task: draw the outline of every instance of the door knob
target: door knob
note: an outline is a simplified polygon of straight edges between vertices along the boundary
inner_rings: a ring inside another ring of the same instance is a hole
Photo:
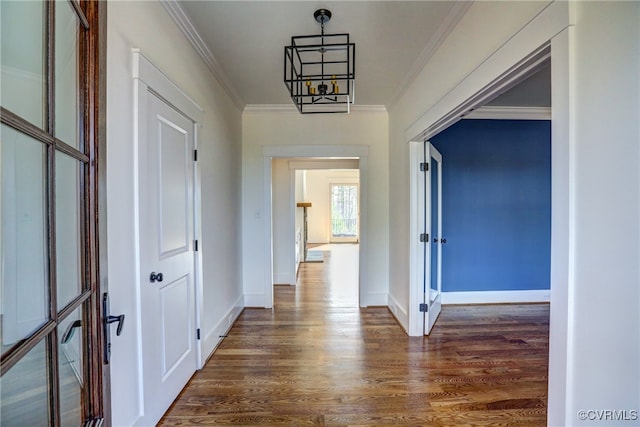
[[[157,281],[158,282],[162,282],[163,280],[163,275],[162,273],[158,273],[152,272],[150,275],[150,282],[153,283]]]

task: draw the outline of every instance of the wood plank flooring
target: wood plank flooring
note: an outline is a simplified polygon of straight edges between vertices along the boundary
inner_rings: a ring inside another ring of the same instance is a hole
[[[357,284],[353,283],[356,276],[344,270],[350,261],[345,244],[336,250],[325,251],[325,263],[302,264],[297,286],[276,286],[274,310],[246,309],[205,367],[194,376],[162,420],[161,426],[227,425],[232,426],[378,426],[545,426],[546,422],[549,311],[547,304],[459,306],[445,306],[430,337],[408,337],[386,307],[361,309],[357,308]]]

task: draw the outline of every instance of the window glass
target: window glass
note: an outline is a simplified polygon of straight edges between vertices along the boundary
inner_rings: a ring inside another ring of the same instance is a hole
[[[81,239],[80,226],[81,222],[80,211],[81,207],[79,175],[81,163],[69,156],[60,152],[56,152],[56,175],[55,179],[56,221],[56,266],[57,288],[57,309],[60,310],[81,292]]]
[[[44,71],[45,73],[45,32],[44,7],[42,1],[0,1],[0,102],[2,106],[35,125],[44,129],[45,119],[45,103],[46,97]]]
[[[58,331],[58,349],[60,389],[60,413],[62,426],[76,427],[82,425],[82,390],[84,386],[83,374],[84,366],[83,354],[84,330],[82,315],[82,306],[80,306],[59,324]]]
[[[28,336],[48,319],[48,263],[47,208],[46,190],[44,171],[46,171],[45,156],[45,145],[3,124],[0,129],[1,202],[0,277],[2,296],[2,354],[23,338]]]
[[[75,148],[79,147],[78,116],[78,81],[79,77],[78,62],[78,45],[79,21],[70,3],[66,0],[60,0],[55,3],[55,121],[55,136],[59,139]]]
[[[46,355],[45,340],[43,340],[5,374],[0,379],[0,423],[3,427],[42,426],[50,425],[49,406],[46,363],[47,359]]]

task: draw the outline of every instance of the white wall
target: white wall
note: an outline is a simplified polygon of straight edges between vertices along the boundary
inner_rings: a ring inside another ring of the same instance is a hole
[[[243,115],[243,143],[242,147],[243,199],[243,259],[253,261],[243,265],[243,277],[246,306],[268,306],[270,285],[264,282],[271,258],[265,249],[271,236],[265,236],[265,216],[263,211],[265,203],[265,180],[263,168],[263,149],[267,146],[319,146],[361,145],[368,148],[368,167],[371,171],[366,185],[371,189],[367,207],[361,207],[368,210],[368,231],[369,245],[367,273],[367,295],[361,297],[361,304],[378,304],[386,302],[388,287],[388,152],[388,131],[386,111],[373,110],[333,115],[302,115],[296,112],[245,111]]]
[[[311,170],[306,172],[305,200],[312,203],[312,208],[308,208],[308,237],[309,243],[320,243],[325,244],[330,242],[331,238],[331,215],[330,190],[331,184],[350,184],[359,182],[359,170]]]
[[[107,37],[107,172],[109,288],[112,314],[126,314],[125,326],[120,337],[113,335],[111,377],[114,426],[133,425],[142,410],[138,397],[141,390],[137,322],[138,311],[136,258],[134,205],[133,86],[131,63],[131,48],[136,47],[186,93],[204,109],[204,118],[199,134],[199,162],[202,184],[202,241],[200,246],[203,260],[204,309],[201,320],[205,356],[218,343],[220,332],[228,328],[231,318],[239,313],[242,297],[240,258],[241,254],[240,228],[241,114],[159,2],[109,2]]]
[[[408,308],[408,199],[408,137],[424,123],[456,106],[452,94],[460,94],[459,102],[472,95],[538,46],[553,38],[552,59],[554,82],[554,139],[554,178],[554,226],[551,314],[548,424],[553,425],[637,425],[637,420],[616,421],[604,419],[580,421],[578,410],[638,410],[640,406],[640,273],[639,269],[640,249],[639,104],[640,88],[639,43],[640,5],[636,2],[582,2],[553,4],[540,20],[533,19],[546,3],[502,2],[475,2],[408,91],[390,111],[390,291],[389,303],[399,312]],[[574,18],[576,26],[565,28]]]
[[[272,165],[272,195],[273,199],[272,212],[273,254],[273,284],[295,284],[295,237],[292,230],[291,207],[292,200],[291,195],[291,191],[296,190],[290,188],[290,171],[287,159],[274,159]]]
[[[296,243],[296,274],[299,267],[299,263],[303,260],[304,256],[304,215],[303,208],[296,207],[294,224],[295,235],[294,239]],[[305,186],[306,174],[304,170],[295,170],[294,182],[295,190],[295,203],[306,201],[304,199],[305,195],[304,190]]]
[[[578,410],[599,409],[640,410],[640,173],[640,2],[576,2],[575,38],[572,44],[575,63],[573,86],[575,97],[575,142],[573,160],[575,164],[575,215],[572,223],[575,241],[574,287],[570,293],[568,374],[567,379],[567,424],[584,425],[638,425],[638,420],[617,421],[603,420],[580,422],[576,416]]]

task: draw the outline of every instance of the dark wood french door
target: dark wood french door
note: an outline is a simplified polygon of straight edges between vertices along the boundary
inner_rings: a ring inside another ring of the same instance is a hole
[[[104,108],[101,80],[101,25],[103,2],[67,0],[47,1],[0,1],[1,34],[0,119],[1,224],[0,247],[0,341],[1,345],[0,426],[71,426],[101,424],[105,411],[104,397],[108,395],[108,377],[104,378],[101,326],[101,296],[98,197],[100,158],[98,154],[104,131],[101,127]]]

